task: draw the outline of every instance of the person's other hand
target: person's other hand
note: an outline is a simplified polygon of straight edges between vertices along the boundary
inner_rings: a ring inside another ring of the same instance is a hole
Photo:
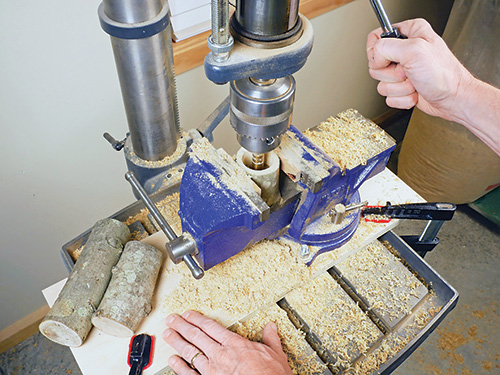
[[[428,22],[422,19],[407,20],[394,26],[409,39],[381,38],[382,29],[373,30],[367,37],[367,54],[369,62],[369,73],[375,79],[380,81],[377,88],[380,94],[387,97],[386,102],[388,106],[401,109],[409,109],[416,105],[419,109],[428,114],[452,120],[454,108],[458,93],[473,81],[473,77],[454,56],[445,43],[432,29]]]
[[[203,375],[246,375],[250,374],[267,375],[291,375],[292,372],[288,364],[286,355],[282,349],[275,323],[269,323],[264,327],[262,343],[250,341],[226,329],[213,320],[193,311],[189,311],[180,316],[175,314],[168,316],[166,322],[169,328],[163,334],[163,339],[175,349],[181,356],[172,356],[169,360],[170,367],[179,375],[194,375],[199,373]],[[191,368],[191,363],[197,371]]]

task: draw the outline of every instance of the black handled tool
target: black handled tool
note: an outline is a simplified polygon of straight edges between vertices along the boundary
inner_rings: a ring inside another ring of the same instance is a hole
[[[152,362],[152,358],[154,339],[153,337],[146,334],[141,334],[132,337],[130,344],[128,359],[128,363],[131,368],[129,374],[130,375],[138,375],[142,374],[143,370],[150,366]]]
[[[386,206],[368,206],[362,209],[361,215],[365,217],[369,215],[379,215],[392,218],[422,220],[429,220],[421,235],[402,236],[401,238],[421,256],[423,257],[439,243],[439,239],[437,235],[444,222],[452,219],[456,208],[455,204],[447,203],[416,203],[396,205],[392,205],[388,201]],[[369,221],[384,222],[383,220],[367,220]]]
[[[454,204],[448,203],[416,203],[393,205],[388,201],[386,206],[368,206],[363,208],[361,212],[362,216],[373,215],[379,215],[392,218],[422,220],[451,220],[454,214],[456,207]]]
[[[388,18],[387,14],[380,0],[369,0],[372,6],[378,19],[383,31],[381,35],[382,38],[392,38],[407,39],[407,37],[399,32],[398,27],[393,27],[391,23]]]

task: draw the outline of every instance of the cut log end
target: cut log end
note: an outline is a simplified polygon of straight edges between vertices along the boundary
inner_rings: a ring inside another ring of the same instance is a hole
[[[111,219],[104,219],[97,222],[94,226],[83,251],[75,265],[66,283],[44,321],[39,326],[40,330],[47,338],[61,345],[76,347],[82,345],[92,327],[91,320],[95,308],[101,301],[110,280],[113,266],[117,263],[124,245],[130,236],[130,231],[124,223]]]
[[[81,337],[72,329],[66,325],[60,322],[53,320],[48,319],[41,322],[39,328],[40,332],[46,337],[50,340],[57,343],[61,345],[72,347],[78,347],[82,345],[83,341]]]
[[[117,337],[131,337],[135,332],[118,321],[105,317],[99,316],[94,316],[92,319],[92,323],[95,327],[104,332],[110,335]]]

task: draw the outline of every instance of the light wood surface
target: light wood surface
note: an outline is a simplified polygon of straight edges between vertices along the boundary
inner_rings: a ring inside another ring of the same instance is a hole
[[[84,375],[92,375],[98,373],[103,373],[111,375],[127,373],[128,369],[126,359],[128,351],[129,339],[112,337],[93,329],[86,341],[81,347],[71,349]],[[155,307],[139,328],[138,332],[145,332],[155,336],[156,340],[153,363],[143,374],[154,374],[167,366],[168,357],[175,353],[161,338],[162,332],[166,329],[164,321],[168,312],[163,306],[167,296],[179,282],[180,275],[175,273],[169,277],[162,271],[158,284],[153,303]],[[370,204],[383,204],[388,200],[394,203],[417,202],[424,201],[396,176],[387,169],[361,186],[360,192],[362,200],[368,200]],[[321,255],[313,264],[317,269],[316,274],[320,273],[354,253],[397,225],[397,221],[392,221],[387,224],[360,227],[356,233],[358,240],[351,241],[337,251]],[[42,291],[50,306],[55,300],[59,292],[64,284],[64,280]],[[228,312],[219,311],[212,315],[229,325],[234,321],[245,317],[235,315]],[[147,238],[145,241],[164,251],[165,237],[161,232]],[[164,270],[169,267],[176,267],[168,260],[164,266]]]
[[[203,64],[205,57],[210,51],[207,45],[207,39],[211,32],[211,30],[182,41],[173,43],[174,58],[175,66],[175,73],[180,74],[197,67]],[[334,9],[350,2],[354,0],[301,0],[299,11],[309,19],[311,19]]]

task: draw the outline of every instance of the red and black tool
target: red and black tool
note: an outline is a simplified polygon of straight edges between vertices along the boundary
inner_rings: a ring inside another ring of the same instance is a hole
[[[384,206],[366,206],[361,210],[361,214],[365,219],[367,221],[382,222],[386,222],[390,221],[390,218],[419,220],[451,220],[457,207],[450,203],[414,203],[393,205],[389,202]],[[373,220],[366,217],[372,215],[382,216],[387,219]]]
[[[129,348],[128,363],[131,368],[129,374],[130,375],[138,375],[142,374],[143,370],[147,368],[151,365],[154,345],[154,337],[146,334],[141,334],[132,337]]]
[[[387,223],[393,218],[401,219],[424,220],[429,220],[421,235],[400,236],[401,238],[421,256],[423,257],[439,243],[439,239],[437,235],[444,221],[452,220],[456,207],[453,203],[414,203],[397,205],[393,205],[388,201],[386,206],[367,206],[361,209],[361,214],[365,220],[380,223]],[[376,219],[370,219],[368,215],[375,215]]]

